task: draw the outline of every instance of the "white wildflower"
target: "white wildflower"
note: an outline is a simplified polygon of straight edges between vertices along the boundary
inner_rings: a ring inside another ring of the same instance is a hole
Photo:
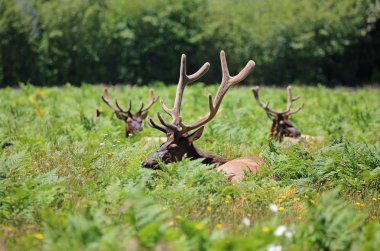
[[[103,137],[107,137],[108,135],[108,133],[107,133],[103,135],[105,136]]]
[[[272,203],[270,204],[269,205],[270,210],[276,213],[277,211],[278,213],[278,206],[275,204]]]
[[[287,231],[286,233],[285,231],[285,235],[284,233],[285,237],[286,237],[290,239],[291,237],[292,239],[293,233],[291,231]]]
[[[286,232],[287,228],[285,225],[281,225],[278,227],[277,228],[274,233],[274,235],[279,236],[281,236]]]
[[[267,251],[280,251],[282,250],[282,246],[280,245],[275,244],[271,244],[267,246]]]
[[[247,217],[243,217],[242,221],[245,226],[250,226],[251,222],[249,218]]]
[[[102,146],[106,143],[103,142],[99,144],[101,145],[99,146]]]

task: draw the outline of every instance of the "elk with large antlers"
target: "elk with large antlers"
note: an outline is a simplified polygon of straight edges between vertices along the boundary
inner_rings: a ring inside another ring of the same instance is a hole
[[[200,138],[204,129],[204,125],[214,118],[221,104],[223,98],[230,87],[244,80],[255,64],[251,59],[240,73],[235,76],[230,76],[224,51],[221,51],[220,56],[222,72],[222,80],[214,100],[212,98],[211,94],[208,96],[209,112],[197,121],[190,124],[185,124],[182,120],[180,113],[181,109],[181,103],[184,90],[187,84],[195,81],[202,76],[208,71],[210,64],[206,63],[195,73],[191,75],[187,75],[186,70],[186,56],[183,54],[181,58],[180,75],[175,99],[173,108],[168,108],[161,99],[161,105],[164,111],[171,116],[172,121],[167,123],[158,112],[157,115],[161,125],[157,124],[152,118],[148,118],[148,124],[153,127],[163,132],[167,135],[167,141],[151,156],[142,163],[143,167],[156,169],[160,167],[158,161],[168,163],[182,160],[184,158],[188,158],[195,159],[202,158],[204,164],[210,164],[214,163],[218,165],[217,170],[222,171],[227,175],[235,179],[240,179],[244,177],[245,171],[249,171],[256,173],[258,169],[264,162],[257,156],[252,158],[244,157],[232,160],[203,152],[194,145],[194,141]]]
[[[146,107],[142,102],[140,109],[134,114],[131,112],[132,102],[130,99],[128,109],[124,109],[119,106],[117,99],[115,101],[116,106],[111,105],[109,97],[108,89],[105,87],[103,94],[102,99],[110,108],[114,110],[117,118],[125,122],[125,137],[129,137],[136,131],[142,131],[142,122],[147,116],[148,111],[152,106],[158,99],[158,97],[154,97],[152,88],[149,91],[149,95],[148,104]]]
[[[287,108],[283,111],[277,111],[273,109],[269,108],[269,100],[266,104],[261,101],[259,97],[259,87],[255,85],[252,89],[255,98],[257,102],[265,111],[267,115],[272,121],[272,126],[269,135],[269,137],[281,142],[285,138],[283,137],[297,138],[301,137],[301,133],[294,127],[292,123],[289,119],[289,116],[296,113],[302,109],[304,105],[304,102],[298,107],[294,109],[291,108],[293,102],[300,98],[300,96],[293,97],[292,94],[291,86],[288,86],[287,91],[288,96],[287,97]]]

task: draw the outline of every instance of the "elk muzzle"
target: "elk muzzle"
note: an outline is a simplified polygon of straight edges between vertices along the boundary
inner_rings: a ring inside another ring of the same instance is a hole
[[[142,120],[140,119],[128,118],[125,122],[125,133],[126,137],[128,137],[134,133],[134,132],[138,131],[142,131]]]
[[[287,127],[285,130],[285,136],[288,137],[292,137],[296,138],[301,136],[301,134],[298,130],[293,127]]]
[[[182,159],[187,156],[189,149],[192,145],[188,143],[186,138],[183,138],[181,142],[170,140],[162,144],[160,148],[142,163],[142,167],[154,169],[158,169],[159,167],[159,162],[168,163],[176,162],[177,161]],[[180,146],[175,143],[182,143]]]
[[[159,164],[157,160],[157,159],[161,158],[158,155],[157,151],[156,153],[155,153],[151,156],[141,163],[141,166],[144,168],[155,169],[159,169]]]
[[[168,149],[168,147],[171,143],[171,141],[170,141],[161,145],[160,149],[158,150],[149,157],[143,162],[142,163],[142,167],[147,168],[154,169],[158,169],[159,167],[159,161],[166,163],[172,162],[170,159],[171,155]]]

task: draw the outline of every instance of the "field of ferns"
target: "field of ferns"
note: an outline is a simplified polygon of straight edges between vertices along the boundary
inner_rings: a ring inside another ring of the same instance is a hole
[[[291,118],[297,129],[306,135],[325,136],[323,141],[312,143],[303,142],[293,145],[268,139],[271,122],[255,101],[250,86],[234,87],[227,93],[215,118],[206,125],[202,138],[195,143],[201,150],[231,158],[256,154],[262,157],[270,167],[239,181],[230,181],[210,165],[203,165],[200,160],[189,160],[168,164],[161,163],[161,170],[141,169],[141,163],[159,148],[161,143],[146,138],[166,135],[143,122],[143,130],[128,138],[124,137],[124,124],[101,99],[104,86],[84,84],[79,88],[68,84],[62,87],[45,88],[22,84],[17,88],[0,89],[0,250],[267,250],[271,251],[300,250],[379,250],[380,240],[380,89],[364,88],[357,89],[293,86],[293,94],[301,96],[299,103],[305,102],[305,107]],[[138,109],[140,102],[147,100],[149,87],[168,105],[173,103],[177,86],[166,86],[161,82],[150,87],[109,86],[110,96],[125,107],[132,98],[132,109]],[[208,113],[207,93],[216,93],[218,85],[204,85],[200,83],[187,86],[184,94],[182,112],[183,121],[190,122]],[[270,100],[272,106],[281,109],[286,105],[286,89],[261,86],[260,96],[263,101]],[[158,101],[149,112],[149,116],[156,118],[156,113],[163,110]],[[96,117],[96,108],[104,112]]]

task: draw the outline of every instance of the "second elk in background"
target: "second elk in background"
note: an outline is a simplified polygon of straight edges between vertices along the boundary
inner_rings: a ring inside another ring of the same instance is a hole
[[[142,130],[142,122],[147,116],[148,111],[152,106],[158,99],[154,97],[152,88],[149,90],[149,94],[148,105],[145,107],[143,101],[140,108],[134,115],[131,111],[132,102],[130,98],[129,103],[128,109],[124,109],[119,106],[117,99],[115,99],[115,106],[111,105],[109,97],[108,89],[105,87],[103,94],[102,99],[110,108],[114,110],[116,115],[118,119],[125,121],[125,137],[131,136],[134,132]]]
[[[262,102],[259,97],[259,86],[254,86],[252,89],[255,98],[257,102],[265,111],[267,115],[272,121],[272,125],[269,133],[269,137],[277,141],[281,142],[285,140],[291,143],[298,143],[301,138],[307,141],[318,141],[323,140],[323,136],[317,136],[301,135],[301,132],[294,127],[293,123],[289,120],[289,116],[298,112],[303,108],[304,104],[303,102],[298,108],[292,109],[291,107],[294,101],[298,100],[301,96],[292,97],[292,91],[291,86],[287,86],[287,108],[283,111],[279,111],[269,108],[269,100],[266,104]]]

